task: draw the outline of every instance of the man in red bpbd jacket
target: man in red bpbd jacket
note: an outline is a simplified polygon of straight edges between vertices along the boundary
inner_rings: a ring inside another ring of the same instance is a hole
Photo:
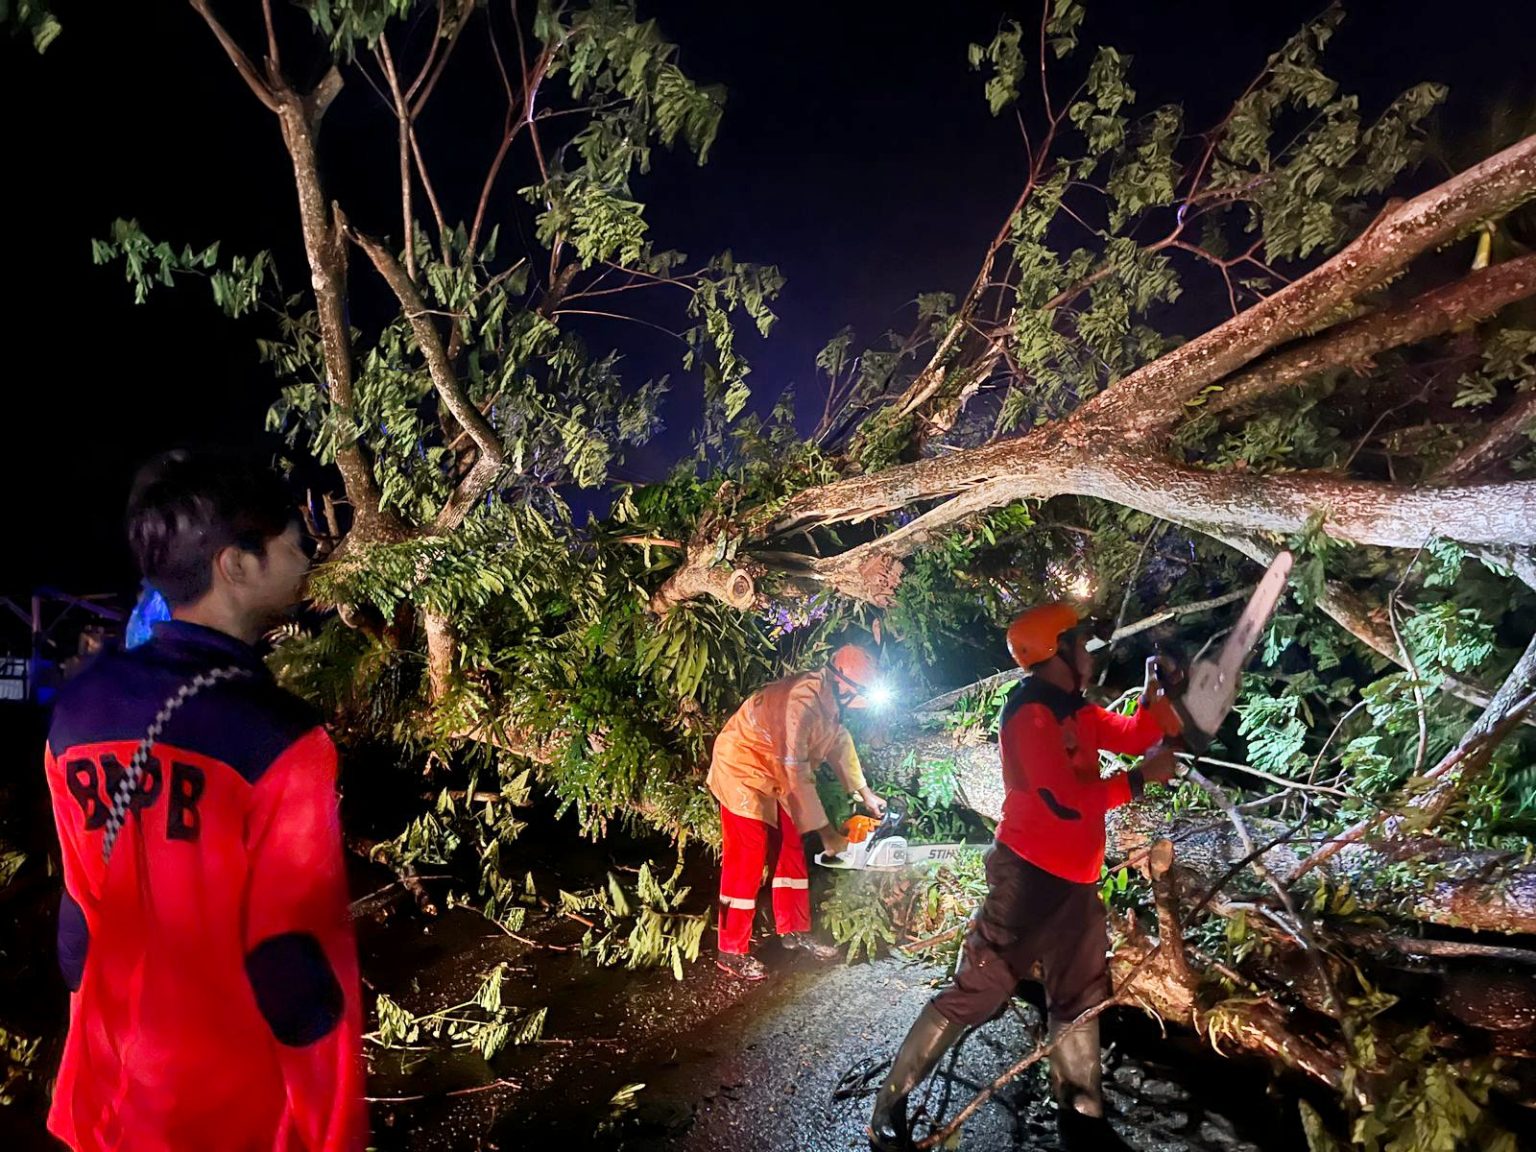
[[[49,734],[45,763],[62,850],[64,890],[59,921],[59,963],[71,992],[70,1025],[49,1119],[49,1130],[75,1150],[350,1152],[366,1145],[359,977],[348,906],[337,804],[335,747],[313,712],[274,683],[253,645],[297,605],[312,552],[285,484],[269,470],[220,457],[173,453],[146,467],[136,483],[126,516],[129,540],[147,582],[166,596],[173,613],[140,648],[102,657],[61,690]]]
[[[1005,793],[1003,815],[986,866],[989,893],[969,929],[955,981],[926,1006],[905,1040],[876,1099],[870,1126],[871,1146],[881,1152],[910,1148],[905,1101],[966,1028],[989,1021],[1005,1006],[1022,980],[1038,980],[1044,985],[1052,1049],[1049,1059],[1062,1132],[1070,1148],[1123,1148],[1103,1118],[1097,1018],[1068,1028],[1075,1018],[1109,997],[1106,923],[1099,890],[1105,847],[1105,812],[1138,797],[1146,781],[1167,782],[1175,771],[1171,751],[1156,746],[1165,734],[1153,714],[1155,684],[1149,684],[1137,713],[1125,717],[1088,702],[1081,692],[1091,676],[1090,631],[1069,605],[1052,603],[1032,609],[1014,622],[1007,635],[1011,654],[1031,675],[1012,691],[1003,709],[1000,744]],[[1149,756],[1132,770],[1101,777],[1099,751]]]

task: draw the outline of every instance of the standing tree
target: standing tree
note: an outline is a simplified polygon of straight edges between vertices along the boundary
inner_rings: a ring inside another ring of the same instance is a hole
[[[341,492],[325,494],[311,526],[331,547],[314,594],[349,626],[291,645],[285,660],[296,680],[364,732],[442,748],[469,738],[501,751],[565,766],[556,786],[595,822],[666,783],[679,748],[654,720],[676,687],[716,707],[765,669],[767,646],[723,617],[710,632],[739,674],[717,684],[696,646],[680,670],[677,635],[652,640],[631,591],[656,561],[573,522],[564,494],[602,488],[624,449],[656,434],[666,379],[630,380],[617,350],[592,346],[603,322],[627,320],[653,327],[682,322],[680,368],[702,379],[701,446],[719,446],[746,403],[748,366],[735,345],[743,319],[768,334],[779,273],[722,254],[697,265],[654,243],[633,186],[659,148],[685,150],[703,162],[720,123],[724,92],[697,84],[678,67],[676,47],[627,3],[488,5],[465,1],[227,6],[192,0],[188,18],[200,18],[252,96],[272,113],[294,179],[310,292],[286,293],[270,252],[221,262],[217,246],[180,248],[147,238],[134,221],[118,221],[94,250],[98,262],[120,260],[141,301],[153,286],[194,274],[208,278],[216,302],[232,316],[261,309],[275,328],[259,350],[284,385],[268,424],[339,477]],[[399,180],[394,220],[334,199],[321,176],[322,126],[348,86],[382,103],[395,121],[388,164]],[[433,167],[466,147],[453,130],[462,107],[435,114],[451,71],[455,82],[505,102],[476,185],[440,182]],[[653,813],[664,826],[686,830],[692,790],[678,789]],[[595,729],[649,728],[605,743]],[[636,664],[652,695],[635,703]],[[697,758],[697,732],[681,732]]]

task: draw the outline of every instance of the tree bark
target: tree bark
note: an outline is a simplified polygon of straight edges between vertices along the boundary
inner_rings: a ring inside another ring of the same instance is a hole
[[[432,701],[436,703],[442,700],[447,693],[451,684],[457,653],[457,638],[450,619],[438,613],[428,611],[423,613],[427,648],[427,669]]]
[[[327,390],[338,432],[337,463],[354,516],[352,531],[363,542],[396,539],[402,535],[397,521],[381,509],[380,496],[365,449],[357,438],[350,331],[346,317],[347,265],[344,239],[338,222],[326,200],[319,173],[315,136],[325,109],[341,88],[340,74],[333,68],[312,95],[305,97],[289,91],[280,95],[278,118],[294,170],[305,249],[315,295],[327,381]]]

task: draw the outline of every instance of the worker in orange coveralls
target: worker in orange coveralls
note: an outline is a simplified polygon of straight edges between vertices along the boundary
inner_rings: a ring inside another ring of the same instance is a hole
[[[877,816],[884,814],[885,802],[866,784],[851,735],[843,723],[844,712],[878,704],[881,690],[875,658],[861,648],[847,644],[837,650],[824,668],[772,682],[754,693],[729,720],[716,740],[707,784],[722,808],[723,856],[719,918],[719,968],[744,980],[761,980],[768,974],[762,962],[748,954],[756,903],[766,864],[772,859],[772,899],[776,930],[784,947],[803,949],[825,959],[836,951],[812,939],[809,880],[802,835],[815,832],[829,855],[845,850],[848,840],[831,824],[816,791],[815,772],[824,763],[831,767],[845,788]]]
[[[1167,782],[1175,770],[1171,749],[1160,743],[1169,732],[1159,683],[1150,673],[1138,711],[1125,717],[1087,701],[1082,693],[1093,672],[1090,628],[1069,604],[1048,603],[1022,614],[1006,635],[1011,655],[1030,675],[1011,692],[1003,708],[999,741],[1005,794],[1002,818],[986,862],[988,893],[968,932],[954,982],[927,1004],[902,1045],[876,1099],[870,1123],[870,1146],[879,1152],[911,1149],[905,1101],[967,1028],[989,1021],[1007,1004],[1021,980],[1037,980],[1044,984],[1051,1041],[1050,1069],[1062,1136],[1068,1148],[1106,1150],[1125,1147],[1103,1118],[1098,1019],[1073,1025],[1075,1019],[1110,996],[1106,923],[1099,888],[1105,849],[1105,811],[1139,798],[1146,781]],[[1129,771],[1101,777],[1099,751],[1146,756]]]

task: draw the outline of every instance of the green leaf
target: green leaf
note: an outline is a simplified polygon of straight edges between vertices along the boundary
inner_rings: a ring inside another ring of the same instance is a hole
[[[968,59],[973,70],[982,70],[989,67],[991,72],[985,86],[985,95],[990,111],[995,116],[1018,99],[1020,83],[1025,75],[1026,65],[1022,49],[1023,29],[1017,21],[1007,20],[990,43],[986,46],[971,44],[968,50]]]

